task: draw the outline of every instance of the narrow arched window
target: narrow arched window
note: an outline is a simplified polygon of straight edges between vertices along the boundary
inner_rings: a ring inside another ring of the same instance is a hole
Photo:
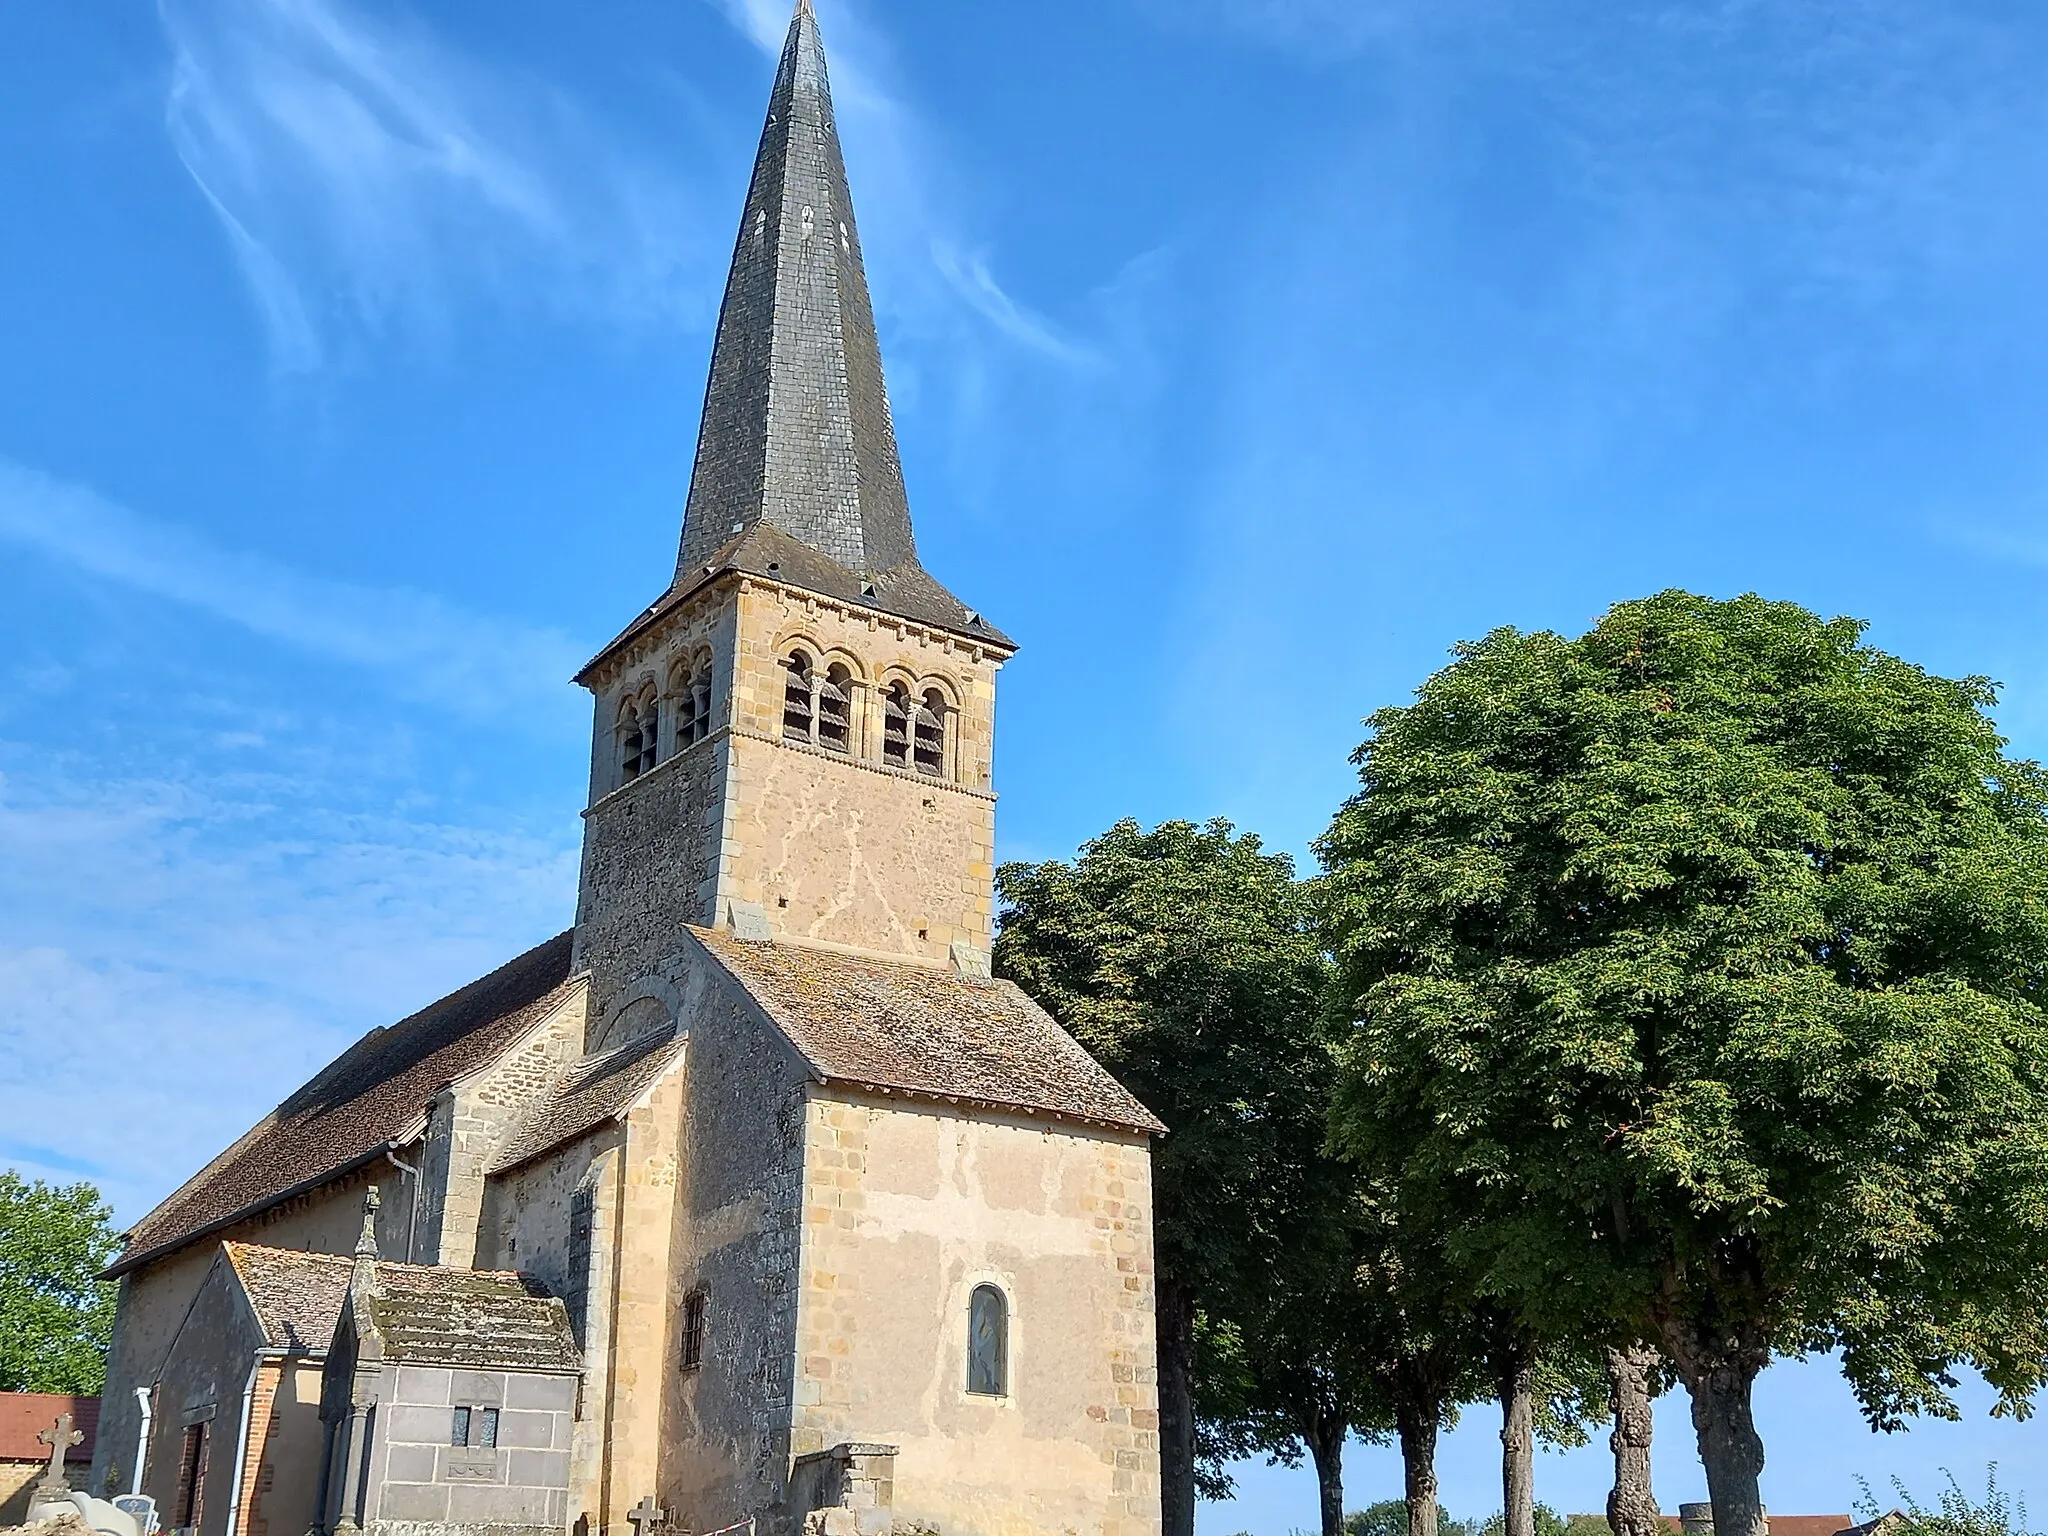
[[[675,748],[679,751],[693,744],[700,736],[700,715],[696,697],[691,685],[686,667],[679,666],[671,678],[671,688],[675,725]]]
[[[701,661],[690,688],[697,719],[696,739],[706,739],[710,733],[712,677],[711,663],[708,658]]]
[[[994,1285],[984,1284],[976,1287],[971,1295],[969,1323],[967,1389],[970,1393],[997,1397],[1007,1395],[1007,1304],[1003,1292]]]
[[[935,777],[943,776],[944,766],[946,699],[937,688],[926,691],[922,702],[915,710],[913,745],[914,766],[919,773]]]
[[[814,678],[808,658],[800,651],[791,654],[785,663],[786,672],[783,720],[783,736],[786,741],[808,743],[814,739]]]
[[[912,704],[907,688],[898,681],[886,691],[883,701],[883,761],[889,765],[903,768],[909,766]]]
[[[643,701],[628,700],[622,707],[618,727],[621,782],[629,782],[654,765],[659,744],[659,721],[658,706],[651,698]]]
[[[659,759],[661,743],[661,703],[651,684],[642,697],[641,712],[642,745],[640,771],[651,769]]]
[[[852,683],[850,671],[842,664],[834,664],[820,682],[816,691],[817,709],[817,739],[820,746],[837,753],[849,753],[851,745],[851,711]]]

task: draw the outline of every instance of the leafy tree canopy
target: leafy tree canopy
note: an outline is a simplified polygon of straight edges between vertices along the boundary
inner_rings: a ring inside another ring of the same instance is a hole
[[[1016,981],[1171,1129],[1154,1147],[1157,1262],[1207,1300],[1274,1255],[1256,1239],[1282,1228],[1300,1203],[1300,1175],[1322,1144],[1324,1094],[1315,1037],[1326,974],[1307,892],[1287,856],[1264,853],[1258,838],[1217,819],[1202,826],[1171,820],[1149,831],[1126,819],[1086,845],[1073,863],[1008,864],[997,873],[1003,912],[994,956],[997,972]]]
[[[1265,853],[1256,836],[1236,834],[1227,822],[1166,822],[1149,831],[1126,819],[1086,845],[1074,861],[1005,865],[996,880],[1003,905],[995,971],[1019,983],[1171,1129],[1152,1149],[1164,1528],[1169,1536],[1191,1532],[1196,1481],[1213,1494],[1226,1487],[1217,1460],[1247,1434],[1264,1442],[1274,1424],[1300,1424],[1299,1402],[1261,1401],[1255,1394],[1306,1382],[1317,1404],[1327,1399],[1320,1382],[1299,1376],[1276,1383],[1271,1373],[1196,1373],[1197,1324],[1257,1327],[1249,1301],[1279,1286],[1285,1266],[1304,1252],[1286,1236],[1320,1197],[1309,1189],[1323,1158],[1329,1072],[1319,1033],[1327,971],[1308,891],[1285,856]],[[1212,1332],[1207,1354],[1216,1361],[1233,1343]]]
[[[0,1391],[96,1394],[102,1390],[113,1325],[115,1286],[97,1278],[119,1249],[109,1210],[94,1187],[84,1182],[62,1187],[24,1180],[11,1170],[0,1170]]]
[[[1356,757],[1362,784],[1318,846],[1327,868],[1346,1037],[1337,1121],[1347,1149],[1398,1166],[1409,1199],[1451,1202],[1494,1292],[1571,1330],[1606,1316],[1620,1336],[1656,1339],[1697,1392],[1717,1370],[1746,1380],[1772,1353],[1837,1347],[1869,1417],[1884,1426],[1913,1411],[1953,1414],[1948,1369],[1961,1360],[1983,1368],[2009,1410],[2023,1410],[2048,1353],[2048,1027],[2048,782],[2038,765],[2005,757],[1985,679],[1943,679],[1862,643],[1862,625],[1751,597],[1726,602],[1673,591],[1616,607],[1579,639],[1504,629],[1462,647],[1410,706],[1379,711]]]

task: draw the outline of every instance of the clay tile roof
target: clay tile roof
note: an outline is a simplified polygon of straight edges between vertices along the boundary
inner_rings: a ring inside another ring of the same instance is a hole
[[[469,1368],[576,1374],[582,1366],[564,1304],[524,1277],[506,1272],[479,1272],[421,1266],[380,1264],[371,1313],[389,1360]]]
[[[576,1372],[580,1367],[565,1308],[536,1283],[515,1273],[379,1262],[373,1316],[389,1359],[493,1369]],[[230,1241],[222,1246],[254,1309],[270,1346],[324,1353],[329,1347],[349,1289],[354,1260],[350,1256],[301,1252]]]
[[[579,1062],[532,1107],[524,1119],[507,1137],[489,1172],[496,1173],[517,1166],[625,1112],[648,1086],[684,1052],[686,1037],[658,1030]]]
[[[350,1256],[299,1252],[230,1241],[222,1245],[226,1258],[250,1302],[268,1347],[322,1353],[328,1350],[349,1284],[353,1260]]]
[[[821,1080],[1064,1117],[1153,1135],[1166,1128],[1013,983],[969,979],[951,971],[799,947],[741,941],[727,932],[693,928],[689,930],[745,989],[807,1059]]]
[[[0,1392],[0,1462],[48,1462],[50,1447],[37,1439],[38,1434],[52,1428],[61,1414],[69,1412],[84,1439],[66,1451],[67,1462],[89,1461],[93,1455],[100,1404],[99,1396],[15,1392]]]
[[[120,1274],[369,1161],[410,1130],[440,1087],[496,1058],[570,993],[571,932],[559,935],[405,1020],[367,1034],[140,1221],[127,1235],[126,1249],[108,1274]]]

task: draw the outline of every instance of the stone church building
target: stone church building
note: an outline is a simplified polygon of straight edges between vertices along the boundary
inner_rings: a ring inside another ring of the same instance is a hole
[[[802,0],[780,62],[724,296],[674,580],[578,676],[596,703],[580,890],[573,928],[410,1017],[370,1032],[135,1225],[117,1264],[121,1307],[98,1439],[95,1489],[151,1494],[165,1526],[206,1536],[718,1532],[1154,1536],[1159,1518],[1148,1113],[1015,986],[991,979],[994,685],[1014,643],[926,572],[917,556],[817,25]]]

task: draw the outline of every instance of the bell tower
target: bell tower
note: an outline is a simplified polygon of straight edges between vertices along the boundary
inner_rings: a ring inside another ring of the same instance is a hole
[[[578,962],[592,972],[592,1018],[677,950],[680,925],[729,926],[742,937],[843,950],[986,973],[993,926],[992,747],[995,673],[1016,647],[929,575],[918,560],[819,30],[808,0],[800,1],[777,72],[720,313],[676,569],[670,587],[577,675],[596,703],[578,918]]]

